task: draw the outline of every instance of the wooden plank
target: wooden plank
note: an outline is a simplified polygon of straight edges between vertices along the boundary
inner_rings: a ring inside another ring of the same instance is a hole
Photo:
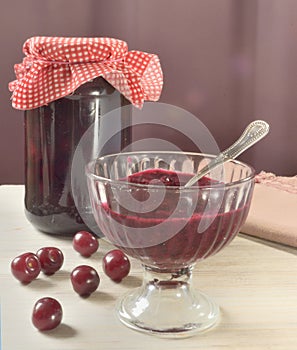
[[[250,349],[297,349],[297,261],[294,250],[282,250],[281,246],[270,246],[261,240],[255,241],[240,235],[226,248],[218,254],[196,265],[194,272],[194,285],[214,298],[220,306],[222,314],[221,321],[215,328],[190,338],[179,340],[163,339],[138,333],[123,326],[116,318],[113,310],[115,301],[127,291],[141,284],[142,272],[140,264],[131,258],[132,266],[130,275],[120,284],[113,283],[104,275],[101,265],[102,256],[113,247],[101,239],[99,251],[89,259],[81,257],[73,250],[70,239],[42,234],[34,229],[26,219],[23,212],[23,186],[0,186],[1,227],[0,264],[0,290],[2,322],[2,350],[11,349],[78,349],[125,349],[129,350],[180,349]],[[59,246],[65,254],[65,262],[62,270],[51,277],[41,275],[37,280],[26,286],[22,286],[10,274],[10,261],[17,255],[26,251],[35,251],[42,246]],[[63,324],[55,330],[47,333],[38,332],[32,325],[30,319],[33,305],[38,298],[51,295],[60,301],[64,310]],[[97,269],[101,277],[100,289],[87,299],[83,299],[73,292],[69,278],[70,271],[79,264],[89,264]]]

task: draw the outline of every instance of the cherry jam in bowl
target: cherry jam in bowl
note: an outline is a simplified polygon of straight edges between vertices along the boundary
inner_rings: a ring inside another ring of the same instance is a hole
[[[137,152],[133,153],[120,153],[99,158],[87,165],[88,185],[93,214],[97,224],[108,240],[128,255],[140,261],[144,267],[144,282],[141,290],[125,298],[118,308],[121,321],[132,328],[164,335],[182,334],[207,328],[214,324],[219,313],[218,308],[205,297],[205,304],[200,295],[196,302],[190,287],[191,272],[195,263],[217,253],[232,241],[245,221],[249,210],[254,184],[254,171],[250,166],[238,161],[230,161],[220,165],[190,188],[183,187],[191,177],[213,158],[209,155],[178,152]],[[184,300],[185,304],[181,308],[181,318],[175,321],[160,314],[153,313],[154,322],[143,310],[136,310],[140,300],[161,310],[161,305],[169,309],[173,306],[165,305],[167,300],[173,300],[172,293],[174,288],[176,300]],[[199,319],[198,311],[204,309],[204,320]],[[180,289],[182,285],[189,289],[185,296]],[[172,295],[161,298],[163,304],[159,304],[162,293]],[[177,296],[184,295],[183,299]],[[193,313],[190,317],[189,310]]]
[[[246,218],[249,208],[253,184],[252,177],[253,173],[251,169],[239,162],[230,162],[221,167],[219,176],[217,170],[215,175],[217,179],[205,177],[192,187],[187,189],[182,186],[196,173],[198,164],[206,160],[205,156],[186,154],[167,154],[142,153],[138,154],[120,154],[116,156],[102,157],[89,165],[89,171],[93,167],[93,173],[89,172],[89,186],[94,215],[98,225],[107,238],[115,245],[131,256],[156,269],[165,270],[182,268],[216,253],[229,243],[235,237]]]

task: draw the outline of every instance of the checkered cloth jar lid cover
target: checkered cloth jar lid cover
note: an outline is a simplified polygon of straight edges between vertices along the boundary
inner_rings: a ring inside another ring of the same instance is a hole
[[[44,37],[32,37],[23,44],[23,51],[25,55],[23,62],[14,66],[16,76],[16,80],[9,83],[9,88],[12,93],[12,106],[17,109],[24,110],[33,109],[47,104],[72,93],[81,85],[97,77],[101,76],[129,100],[135,106],[141,108],[145,100],[155,101],[159,99],[163,85],[163,76],[158,55],[139,51],[128,51],[128,46],[126,42],[112,38],[98,38]]]

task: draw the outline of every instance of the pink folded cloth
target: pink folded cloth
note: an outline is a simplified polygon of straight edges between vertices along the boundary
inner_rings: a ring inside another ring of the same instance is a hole
[[[262,171],[256,177],[256,182],[250,210],[247,220],[241,230],[241,232],[279,243],[285,244],[290,246],[297,247],[297,176],[289,177],[280,176]]]

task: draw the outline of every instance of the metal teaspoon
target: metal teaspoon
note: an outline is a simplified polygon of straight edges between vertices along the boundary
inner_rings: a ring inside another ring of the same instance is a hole
[[[248,125],[238,140],[212,160],[187,182],[184,187],[186,188],[190,187],[214,168],[219,165],[223,163],[236,158],[242,153],[249,148],[259,141],[267,135],[269,131],[269,124],[262,120],[256,120]]]

